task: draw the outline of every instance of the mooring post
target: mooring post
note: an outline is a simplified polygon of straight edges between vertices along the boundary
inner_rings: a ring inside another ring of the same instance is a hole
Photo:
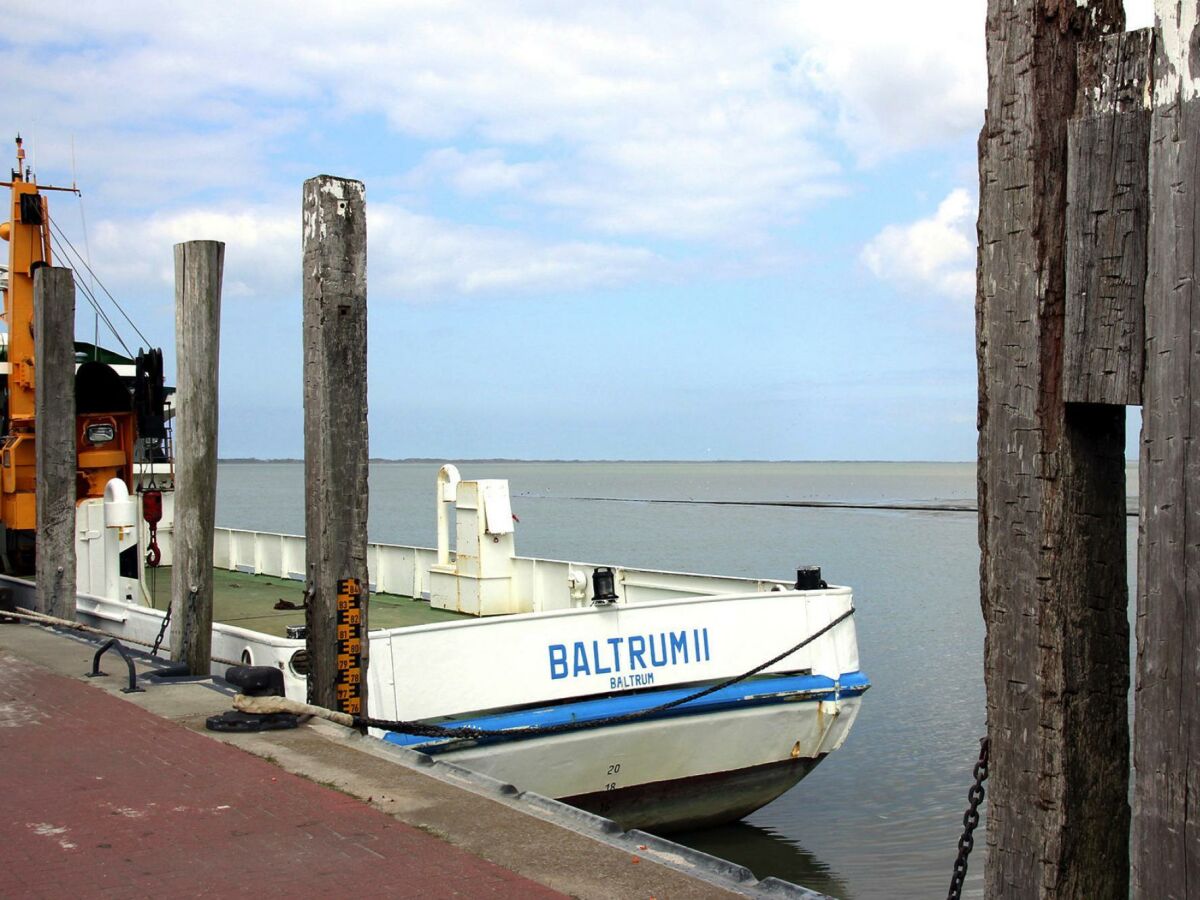
[[[367,604],[369,584],[367,566],[368,449],[366,361],[367,345],[365,188],[362,182],[322,175],[305,181],[303,193],[303,277],[307,607],[306,612],[310,703],[355,714],[367,712]]]
[[[35,272],[33,329],[36,336],[35,365],[36,474],[36,604],[39,611],[64,619],[76,619],[76,554],[75,550],[76,506],[75,365],[74,338],[75,288],[71,269],[44,266]]]
[[[1123,409],[1116,406],[1065,403],[1063,389],[1067,126],[1076,104],[1077,55],[1083,45],[1125,27],[1121,0],[989,0],[987,17],[988,105],[980,142],[980,194],[977,332],[979,375],[979,520],[990,765],[986,883],[987,896],[1125,898],[1128,884],[1127,731],[1128,637],[1126,618]]]
[[[1144,361],[1144,298],[1148,265],[1147,244],[1150,109],[1145,104],[1150,88],[1153,29],[1110,35],[1080,46],[1076,110],[1068,126],[1067,191],[1067,285],[1063,391],[1066,401],[1124,406],[1141,404]]]
[[[219,339],[221,293],[225,244],[217,241],[191,241],[174,245],[176,318],[177,408],[174,435],[176,475],[173,547],[171,649],[172,660],[185,662],[192,675],[209,674],[213,609],[213,542],[217,470]]]
[[[1145,304],[1146,362],[1140,473],[1140,519],[1134,745],[1135,778],[1132,841],[1134,895],[1140,898],[1200,897],[1200,380],[1200,289],[1197,266],[1200,249],[1200,184],[1195,177],[1200,163],[1200,51],[1196,45],[1200,8],[1198,0],[1158,0],[1150,138],[1150,265]]]

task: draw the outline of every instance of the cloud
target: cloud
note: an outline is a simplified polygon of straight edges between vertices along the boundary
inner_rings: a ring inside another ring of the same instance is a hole
[[[974,131],[984,104],[982,0],[929,0],[918,15],[901,3],[864,0],[853,18],[825,4],[685,2],[564,5],[505,2],[359,2],[332,15],[318,3],[266,0],[222,13],[196,4],[166,7],[149,0],[128,0],[116,16],[106,4],[51,2],[32,8],[22,29],[5,36],[15,83],[0,102],[3,119],[35,124],[40,138],[65,159],[70,133],[78,134],[95,183],[128,183],[133,177],[160,201],[193,205],[223,182],[235,182],[260,203],[281,188],[281,179],[322,170],[364,148],[337,148],[339,130],[359,119],[386,121],[392,133],[374,152],[403,159],[414,142],[425,153],[413,176],[439,180],[466,199],[503,195],[577,231],[609,236],[713,242],[784,229],[844,188],[843,156],[871,162]]]
[[[446,147],[428,153],[419,165],[408,174],[407,183],[418,187],[438,179],[448,182],[461,194],[472,197],[520,190],[543,179],[550,168],[549,164],[537,162],[510,163],[505,160],[502,152],[495,148],[464,152],[454,147]]]
[[[976,244],[974,225],[976,207],[970,192],[961,188],[953,191],[940,203],[934,215],[905,225],[888,225],[866,244],[859,257],[876,277],[915,291],[932,291],[957,300],[967,300],[974,295]]]
[[[665,268],[662,260],[646,249],[610,243],[575,241],[540,241],[506,230],[461,225],[418,214],[391,203],[368,204],[370,296],[384,303],[394,300],[422,302],[450,297],[565,293],[655,277]],[[172,245],[185,240],[212,239],[226,242],[224,296],[260,300],[300,296],[300,211],[264,206],[230,212],[213,207],[188,209],[137,220],[103,220],[94,227],[93,254],[106,262],[99,267],[101,276],[116,286],[149,285],[158,295],[169,296],[174,277]]]
[[[429,300],[450,295],[549,294],[615,286],[656,276],[663,268],[663,261],[646,249],[609,243],[577,241],[540,241],[506,230],[451,224],[398,207],[385,205],[368,214],[371,233],[373,290],[386,292],[407,300]]]
[[[978,132],[986,103],[985,3],[956,0],[929,0],[918,5],[868,0],[857,7],[854,22],[848,21],[844,10],[833,6],[796,13],[797,18],[805,14],[816,35],[792,62],[795,79],[812,84],[833,101],[832,121],[837,134],[860,163],[870,165],[901,152]]]

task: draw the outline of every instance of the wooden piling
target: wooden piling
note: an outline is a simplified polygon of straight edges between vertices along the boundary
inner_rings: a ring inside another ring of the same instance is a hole
[[[185,662],[193,675],[210,673],[213,598],[213,538],[217,468],[219,341],[221,292],[225,243],[215,241],[189,241],[174,246],[176,315],[177,403],[174,431],[176,479],[173,548],[171,648],[172,660]]]
[[[36,336],[35,352],[36,490],[36,604],[39,611],[64,619],[76,619],[76,554],[75,550],[76,510],[75,361],[74,342],[75,290],[71,269],[43,266],[34,273],[33,329]]]
[[[1153,45],[1152,28],[1105,37],[1080,48],[1076,114],[1068,125],[1067,192],[1068,201],[1066,242],[1067,264],[1064,399],[1071,402],[1138,405],[1142,402],[1144,296],[1147,268],[1148,171],[1150,111],[1147,105]]]
[[[303,194],[303,274],[307,604],[306,613],[310,703],[347,712],[366,712],[367,630],[367,517],[368,483],[366,253],[365,191],[362,182],[320,175],[305,182]],[[339,614],[339,585],[343,606],[357,603],[358,615]],[[347,579],[358,589],[357,596],[348,592]]]
[[[979,374],[979,514],[982,606],[986,624],[985,675],[991,753],[986,880],[988,896],[1124,898],[1127,894],[1127,644],[1123,481],[1124,411],[1119,407],[1063,402],[1067,124],[1075,107],[1077,54],[1083,44],[1124,28],[1120,0],[989,0],[987,21],[988,105],[980,142],[980,195],[977,330]]]
[[[1155,47],[1150,147],[1150,261],[1146,300],[1146,363],[1140,472],[1141,476],[1134,754],[1135,773],[1132,845],[1134,895],[1140,898],[1200,896],[1200,614],[1200,364],[1200,287],[1197,283],[1200,248],[1200,185],[1195,177],[1200,164],[1200,57],[1194,29],[1200,13],[1200,1],[1158,3],[1158,37]]]

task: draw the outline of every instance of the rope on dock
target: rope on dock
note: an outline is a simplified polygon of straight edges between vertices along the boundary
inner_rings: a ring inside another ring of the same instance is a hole
[[[564,733],[631,722],[651,717],[702,698],[750,678],[801,649],[852,616],[856,610],[852,607],[793,646],[746,672],[678,699],[640,711],[588,721],[576,721],[552,725],[495,730],[466,727],[450,727],[414,721],[379,719],[367,716],[357,716],[277,696],[248,697],[239,693],[234,699],[234,708],[241,712],[259,714],[289,713],[319,717],[343,726],[357,729],[374,728],[424,737],[467,740],[524,738]]]
[[[108,638],[114,638],[123,642],[148,647],[155,647],[153,643],[122,635],[116,635],[88,625],[70,620],[52,616],[22,607],[17,607],[16,611],[4,610],[3,615],[27,621],[31,623],[69,629]],[[225,666],[242,666],[242,662],[211,656],[211,661]]]

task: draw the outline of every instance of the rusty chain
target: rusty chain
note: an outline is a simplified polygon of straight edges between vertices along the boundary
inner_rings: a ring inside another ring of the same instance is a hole
[[[948,900],[960,900],[961,894],[968,868],[968,858],[974,846],[973,832],[980,822],[979,808],[985,797],[984,783],[988,776],[989,738],[985,736],[980,741],[980,754],[973,771],[974,782],[968,793],[968,807],[963,818],[964,829],[958,843],[958,854],[954,864]]]
[[[167,602],[165,613],[157,635],[154,641],[150,652],[152,656],[157,656],[167,628],[171,619],[172,607],[173,603]]]

